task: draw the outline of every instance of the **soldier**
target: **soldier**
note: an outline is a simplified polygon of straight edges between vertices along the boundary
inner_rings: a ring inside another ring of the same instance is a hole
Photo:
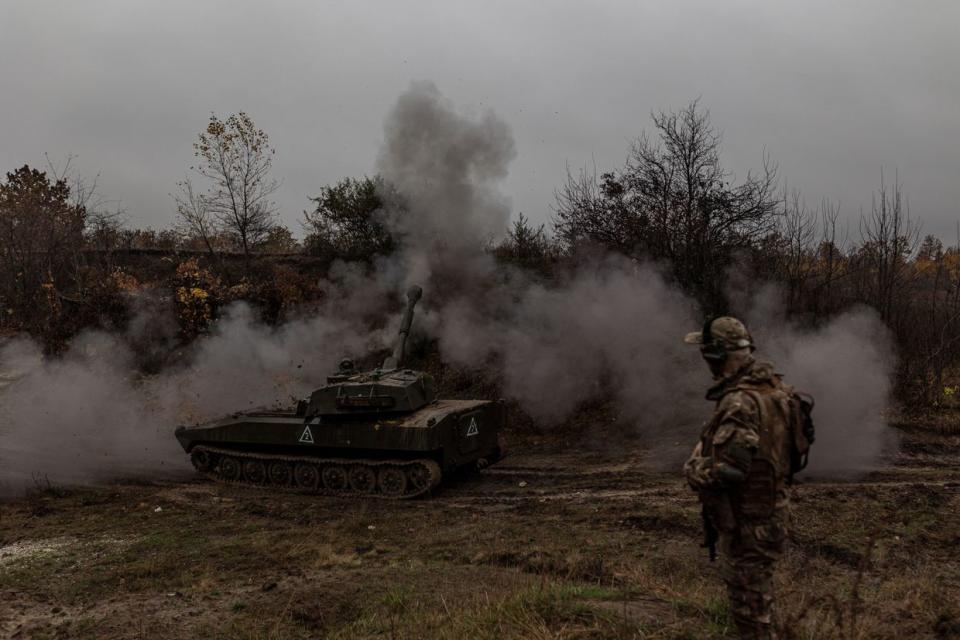
[[[783,384],[769,363],[755,361],[753,340],[743,323],[733,317],[719,317],[705,324],[702,331],[688,334],[684,342],[698,345],[715,381],[705,397],[717,403],[714,414],[704,427],[699,442],[684,467],[687,482],[699,494],[702,505],[708,546],[713,561],[717,541],[722,555],[722,574],[728,590],[732,616],[742,638],[776,638],[771,619],[773,600],[772,579],[775,562],[781,554],[786,532],[789,496],[787,486],[792,475],[792,389]]]

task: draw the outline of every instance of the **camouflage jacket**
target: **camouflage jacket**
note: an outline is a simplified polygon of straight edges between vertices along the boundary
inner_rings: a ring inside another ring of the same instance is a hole
[[[698,491],[716,526],[721,529],[738,521],[771,518],[776,508],[786,500],[786,483],[790,470],[789,394],[770,363],[752,362],[737,373],[721,381],[707,392],[707,398],[717,402],[714,414],[702,430],[698,448],[685,465],[687,480]]]

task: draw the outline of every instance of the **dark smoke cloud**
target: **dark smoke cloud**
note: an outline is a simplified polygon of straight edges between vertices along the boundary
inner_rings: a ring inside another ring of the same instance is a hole
[[[362,354],[389,344],[396,326],[383,320],[410,283],[424,284],[427,292],[416,330],[437,340],[445,360],[473,368],[494,367],[487,373],[503,381],[503,391],[546,427],[570,417],[586,400],[612,398],[622,423],[657,440],[692,444],[711,407],[701,397],[711,380],[696,351],[682,345],[682,334],[701,325],[695,304],[668,284],[657,268],[611,256],[583,264],[561,282],[537,284],[518,271],[497,270],[485,247],[508,230],[509,204],[497,188],[516,152],[509,127],[490,111],[473,117],[457,112],[432,84],[415,84],[401,96],[387,118],[378,170],[402,195],[404,209],[388,206],[384,214],[401,243],[396,256],[378,262],[373,274],[358,265],[336,264],[324,284],[326,304],[314,315],[274,328],[263,327],[244,304],[231,307],[210,336],[196,342],[180,367],[144,378],[135,376],[124,337],[95,331],[79,337],[62,359],[44,359],[31,342],[17,339],[0,347],[0,374],[14,380],[0,391],[0,491],[20,491],[36,471],[64,483],[94,482],[121,476],[185,472],[186,460],[171,434],[175,424],[209,419],[234,411],[288,402],[314,389],[342,356]],[[885,439],[880,412],[887,403],[893,361],[887,335],[878,321],[865,311],[848,314],[814,333],[795,330],[785,322],[774,297],[748,293],[733,301],[744,309],[761,345],[791,382],[816,394],[819,439],[813,460],[821,470],[844,471],[863,469],[875,461]],[[158,331],[155,319],[138,318],[131,332]],[[149,304],[143,313],[157,313]]]
[[[391,215],[391,228],[403,243],[402,263],[408,283],[424,283],[440,273],[445,281],[461,282],[488,275],[494,265],[484,249],[486,242],[502,237],[509,221],[510,203],[495,186],[507,176],[509,163],[517,154],[509,126],[488,109],[476,120],[458,113],[432,83],[415,83],[400,97],[386,119],[384,143],[378,159],[378,169],[382,176],[401,193],[408,211]]]

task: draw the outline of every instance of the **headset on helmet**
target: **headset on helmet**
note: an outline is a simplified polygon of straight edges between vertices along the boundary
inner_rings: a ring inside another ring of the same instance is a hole
[[[702,357],[706,360],[721,363],[727,359],[728,355],[726,347],[722,341],[714,340],[711,331],[711,325],[716,318],[708,318],[705,323],[702,330],[702,344],[700,348]]]

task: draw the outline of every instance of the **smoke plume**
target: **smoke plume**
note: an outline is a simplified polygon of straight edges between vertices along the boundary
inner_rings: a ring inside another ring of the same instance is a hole
[[[698,369],[692,369],[693,357],[678,338],[678,328],[696,325],[693,304],[676,291],[651,267],[634,264],[622,258],[610,257],[580,267],[567,281],[548,287],[537,284],[522,284],[513,289],[506,287],[479,300],[464,295],[443,310],[443,324],[437,327],[442,352],[447,360],[465,365],[482,362],[492,355],[502,366],[503,389],[537,420],[549,424],[564,420],[584,401],[607,396],[615,398],[623,417],[646,429],[664,425],[679,426],[691,412],[674,398],[688,396],[696,387]]]
[[[0,372],[4,373],[5,388],[0,388],[0,495],[18,493],[35,482],[80,484],[120,477],[159,478],[185,474],[189,466],[172,433],[176,425],[213,419],[235,411],[289,403],[311,391],[344,353],[360,353],[382,346],[383,335],[369,327],[356,326],[332,313],[294,321],[274,329],[259,324],[246,304],[236,304],[229,308],[210,336],[200,339],[183,357],[184,365],[153,376],[139,377],[134,372],[134,358],[122,336],[95,331],[79,335],[62,358],[46,359],[31,341],[18,338],[0,347]],[[359,317],[362,300],[352,300]],[[148,322],[137,318],[133,325]]]
[[[611,398],[621,423],[634,432],[693,446],[701,423],[712,409],[701,394],[712,381],[696,350],[681,343],[684,333],[702,324],[695,303],[674,288],[656,267],[609,255],[583,263],[558,282],[535,283],[523,271],[496,266],[486,248],[508,230],[510,206],[498,187],[516,153],[510,128],[491,111],[474,117],[460,113],[430,84],[415,84],[401,96],[387,117],[377,168],[401,200],[388,203],[383,213],[400,249],[371,270],[349,264],[336,264],[324,283],[325,303],[317,313],[273,329],[261,325],[246,305],[233,305],[212,331],[184,353],[181,366],[147,377],[134,375],[128,336],[92,331],[77,338],[63,358],[47,359],[28,340],[16,339],[0,347],[0,374],[13,381],[0,390],[0,491],[17,492],[38,472],[54,482],[83,483],[130,475],[150,477],[188,472],[186,459],[172,435],[175,424],[202,421],[240,410],[289,402],[318,386],[340,357],[361,354],[388,344],[395,324],[383,320],[409,283],[425,285],[424,308],[415,325],[418,332],[436,339],[445,361],[473,368],[487,367],[489,375],[502,381],[502,390],[545,428],[571,417],[585,401]],[[764,352],[773,358],[789,382],[817,396],[818,441],[812,458],[819,471],[861,470],[874,462],[885,440],[880,412],[887,404],[893,360],[887,334],[877,319],[863,311],[847,314],[815,332],[798,331],[785,322],[772,295],[736,299]],[[163,333],[154,318],[138,317],[129,331]]]
[[[808,469],[811,474],[840,475],[870,469],[895,441],[895,432],[887,428],[882,412],[889,408],[895,359],[891,334],[874,311],[867,308],[850,309],[817,330],[807,330],[793,326],[783,318],[783,306],[778,288],[767,285],[759,288],[750,299],[744,301],[743,314],[761,350],[761,357],[769,357],[783,374],[787,383],[812,395],[815,399],[814,420],[817,430],[817,439],[812,452]]]
[[[510,203],[496,188],[496,183],[506,177],[509,163],[517,155],[509,126],[488,109],[477,121],[458,113],[431,83],[414,83],[398,100],[386,119],[384,143],[377,164],[381,176],[402,195],[406,211],[389,211],[391,228],[403,247],[401,262],[408,283],[427,283],[440,274],[443,282],[460,285],[488,275],[494,266],[484,249],[487,242],[502,237],[509,221]]]

